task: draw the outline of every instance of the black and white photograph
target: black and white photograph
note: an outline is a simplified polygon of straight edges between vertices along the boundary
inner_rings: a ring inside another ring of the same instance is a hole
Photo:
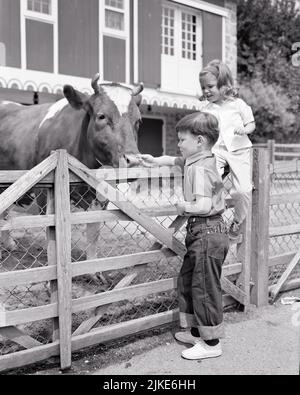
[[[96,376],[95,391],[201,391],[203,376],[300,376],[300,0],[0,0],[0,376]]]

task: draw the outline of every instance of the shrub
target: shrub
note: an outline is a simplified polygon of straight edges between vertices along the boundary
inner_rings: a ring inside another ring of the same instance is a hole
[[[297,132],[295,122],[296,124],[296,117],[290,110],[291,106],[291,102],[287,95],[277,86],[275,85],[263,83],[261,79],[256,78],[248,82],[244,82],[240,87],[240,96],[252,107],[254,114],[257,126],[256,132],[251,137],[254,142],[264,142],[269,139],[273,139],[284,142],[293,141]]]
[[[300,41],[300,13],[295,12],[294,1],[286,0],[238,0],[238,64],[239,76],[242,87],[241,92],[254,110],[257,122],[257,131],[253,139],[265,140],[271,138],[284,142],[298,142],[300,137],[300,68],[292,66],[292,44]]]

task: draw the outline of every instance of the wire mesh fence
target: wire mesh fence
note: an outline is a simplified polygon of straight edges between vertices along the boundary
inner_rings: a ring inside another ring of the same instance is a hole
[[[116,256],[123,256],[152,250],[156,241],[154,237],[136,222],[115,220],[117,221],[107,221],[100,224],[74,226],[72,230],[73,240],[73,248],[72,255],[75,261],[91,258],[108,258]],[[160,211],[160,215],[155,217],[155,221],[168,231],[176,216],[173,206],[175,202],[183,199],[182,192],[182,179],[178,178],[172,181],[163,179],[141,180],[135,182],[118,184],[117,189],[124,195],[126,200],[133,203],[137,207],[147,213]],[[154,282],[177,277],[182,263],[181,258],[177,257],[164,257],[158,261],[152,262],[138,270],[132,276],[132,269],[126,269],[102,273],[95,279],[75,279],[72,286],[83,287],[82,282],[87,280],[90,288],[88,292],[107,292],[116,289],[126,276],[130,275],[130,286],[137,286],[141,284]],[[103,326],[133,319],[141,318],[150,315],[172,310],[178,307],[176,290],[159,294],[151,295],[146,298],[140,298],[111,305],[106,310],[99,319],[97,326]],[[236,247],[233,246],[225,264],[237,262],[237,257]],[[186,232],[185,225],[175,233],[177,239],[184,242]],[[233,210],[227,210],[224,216],[226,222],[230,225]],[[106,210],[113,211],[117,209],[110,203]],[[89,210],[98,209],[95,207],[90,207]],[[227,187],[231,186],[228,180]],[[174,212],[167,214],[168,211]]]
[[[49,265],[50,256],[53,252],[49,235],[50,227],[27,226],[33,219],[49,213],[47,202],[51,189],[43,187],[27,193],[20,201],[18,207],[14,206],[1,221],[0,273],[16,272],[45,267]],[[71,249],[72,263],[78,263],[89,260],[131,255],[145,252],[157,247],[157,241],[154,236],[128,217],[109,216],[97,223],[72,225],[72,238]],[[72,296],[73,300],[105,293],[124,287],[134,287],[177,277],[182,263],[182,259],[171,253],[138,268],[107,271],[73,278],[72,285]],[[121,183],[114,185],[124,196],[127,201],[132,203],[152,218],[167,231],[177,217],[174,203],[182,199],[182,178],[165,179],[160,177],[153,179],[144,179]],[[91,309],[72,315],[72,330],[76,333],[89,318],[98,314],[98,319],[93,321],[93,327],[103,327],[173,310],[178,307],[176,289],[121,301],[108,305],[97,311]],[[50,282],[34,282],[25,286],[5,286],[0,289],[0,309],[6,312],[52,305],[53,301],[53,294]],[[88,185],[70,185],[71,214],[94,213],[104,210],[106,214],[115,213],[118,208],[104,200]],[[49,319],[21,325],[17,328],[27,334],[39,344],[44,345],[53,342],[53,320]],[[17,344],[0,333],[0,356],[23,350],[22,344]],[[233,245],[227,258],[226,265],[238,262],[237,247]],[[182,226],[174,236],[184,243],[186,228]],[[229,227],[234,211],[229,208],[223,216]],[[228,198],[231,185],[229,177],[225,182]],[[14,222],[17,217],[20,221]]]
[[[23,271],[48,266],[47,249],[47,229],[44,227],[38,227],[30,228],[26,226],[29,217],[37,217],[46,212],[47,198],[47,189],[43,188],[37,188],[25,195],[13,206],[6,212],[1,220],[0,267],[0,273],[5,273]],[[0,288],[0,310],[7,312],[24,310],[28,308],[43,306],[50,303],[50,298],[49,285],[46,281],[41,283],[33,283],[25,286],[9,286]],[[31,337],[41,344],[48,344],[51,339],[51,323],[46,323],[19,325],[18,329],[30,333]],[[21,347],[14,342],[0,335],[0,355],[20,351]],[[13,225],[17,218],[20,220],[20,225]]]
[[[269,253],[271,258],[282,255],[296,253],[300,247],[300,234],[295,227],[300,224],[300,201],[299,197],[300,191],[300,154],[298,159],[293,158],[289,160],[276,161],[271,176],[271,195],[270,218],[270,227],[275,234],[280,234],[270,238],[270,248]],[[275,285],[287,268],[287,264],[285,263],[270,268],[269,281],[270,286]],[[300,266],[298,265],[288,280],[300,279]],[[272,197],[282,196],[278,202],[272,203]]]

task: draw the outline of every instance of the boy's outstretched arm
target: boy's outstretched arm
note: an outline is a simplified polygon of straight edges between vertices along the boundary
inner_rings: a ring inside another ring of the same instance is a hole
[[[151,155],[140,155],[139,157],[141,164],[145,167],[156,167],[171,166],[175,166],[176,157],[166,156],[158,157],[154,157]]]

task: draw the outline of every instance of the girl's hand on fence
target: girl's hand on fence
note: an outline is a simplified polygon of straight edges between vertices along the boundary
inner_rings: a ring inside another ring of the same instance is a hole
[[[175,205],[175,206],[177,210],[178,215],[180,216],[184,216],[186,210],[185,203],[183,202],[177,202]]]
[[[241,127],[237,127],[234,132],[235,135],[242,136],[247,135],[247,133],[244,126],[239,126]]]

